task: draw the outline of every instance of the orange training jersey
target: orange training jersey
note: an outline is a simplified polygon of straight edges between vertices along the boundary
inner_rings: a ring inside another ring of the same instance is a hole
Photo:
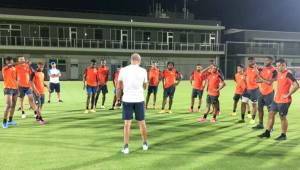
[[[160,77],[160,72],[159,68],[150,68],[148,72],[149,81],[149,85],[152,86],[158,86]]]
[[[283,98],[283,96],[289,93],[291,87],[293,82],[297,81],[291,73],[287,70],[283,72],[278,72],[277,79],[277,89],[275,98],[275,102],[278,103],[290,103],[292,102],[292,98],[291,96],[287,98]]]
[[[16,68],[12,66],[8,67],[9,66],[4,66],[2,69],[2,73],[4,84],[4,88],[17,89],[17,79]]]
[[[178,75],[178,71],[177,73],[176,69],[172,69],[172,70],[165,69],[162,74],[162,78],[164,79],[164,88],[168,88],[174,85],[175,85],[176,79]]]
[[[255,68],[248,67],[245,74],[246,74],[246,78],[247,90],[251,90],[259,88],[258,87],[257,80],[258,76],[256,71]]]
[[[108,77],[109,71],[108,67],[104,66],[100,66],[98,69],[97,73],[99,85],[106,85],[107,81],[108,81]]]
[[[276,69],[272,66],[270,67],[264,67],[261,69],[260,70],[260,75],[263,79],[267,80],[271,80],[276,78],[277,74],[277,73]],[[271,84],[265,83],[261,83],[260,86],[260,91],[262,95],[267,95],[273,92],[274,91],[273,87],[273,83]]]
[[[18,82],[18,86],[28,88],[30,87],[30,80],[31,70],[29,65],[27,64],[19,64],[16,66],[17,78]]]
[[[203,90],[204,88],[204,82],[206,79],[206,77],[204,73],[201,73],[201,71],[199,72],[195,70],[194,70],[191,75],[191,80],[195,80],[193,82],[193,88],[199,90]]]
[[[242,95],[246,89],[246,81],[245,83],[246,79],[246,76],[244,74],[236,73],[235,76],[236,87],[235,92],[237,94]]]
[[[219,88],[221,82],[222,84],[223,80],[222,76],[218,73],[210,73],[207,75],[208,85],[208,95],[213,96],[219,96],[219,91],[216,90]]]
[[[86,80],[87,85],[92,86],[97,86],[97,69],[92,67],[87,67],[85,71],[85,75],[86,77],[85,82]]]
[[[37,91],[39,95],[43,95],[44,93],[44,87],[45,89],[44,82],[44,77],[45,79],[44,73],[40,71],[37,71],[31,74],[31,80],[34,84]]]

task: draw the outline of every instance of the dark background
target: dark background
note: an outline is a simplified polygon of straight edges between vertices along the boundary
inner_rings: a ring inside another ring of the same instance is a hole
[[[228,28],[260,29],[268,30],[289,31],[300,31],[300,0],[190,0],[188,5],[191,12],[194,13],[197,19],[210,19],[221,20],[223,24]],[[42,9],[59,10],[84,11],[118,14],[139,15],[146,15],[149,11],[149,6],[154,1],[150,0],[22,0],[24,1],[16,0],[0,0],[0,6],[3,7],[32,8]],[[162,3],[164,8],[170,11],[175,11],[179,12],[182,11],[183,4],[183,0],[160,0]]]

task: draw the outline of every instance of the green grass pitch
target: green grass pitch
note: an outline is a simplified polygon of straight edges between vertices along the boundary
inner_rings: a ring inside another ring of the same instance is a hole
[[[300,131],[300,113],[300,92],[296,94],[288,117],[289,121],[288,140],[283,142],[277,142],[273,139],[280,134],[279,118],[276,116],[276,123],[272,138],[267,140],[259,140],[255,137],[263,131],[252,131],[250,124],[235,124],[240,116],[233,117],[229,115],[232,109],[232,98],[235,84],[231,81],[227,81],[227,86],[223,89],[220,97],[222,114],[218,118],[218,122],[214,124],[206,123],[201,125],[196,121],[201,113],[188,113],[191,90],[190,84],[186,81],[180,84],[176,90],[173,114],[158,114],[158,110],[148,110],[146,114],[149,137],[150,150],[146,152],[142,151],[140,134],[136,121],[133,122],[129,155],[124,155],[120,152],[122,145],[122,123],[120,110],[110,111],[100,111],[98,108],[97,113],[83,114],[86,95],[81,82],[62,82],[62,94],[64,101],[63,105],[56,102],[45,104],[43,115],[49,123],[45,126],[40,126],[34,122],[32,111],[27,111],[28,119],[20,119],[20,112],[16,112],[15,119],[18,125],[7,129],[0,129],[0,169],[7,170],[61,169],[66,170],[82,169],[86,170],[91,169],[147,169],[151,170],[156,169],[248,169],[300,169]],[[109,93],[106,108],[110,107],[112,100],[112,87],[110,81]],[[162,90],[159,88],[158,105],[160,108]],[[0,109],[4,107],[3,95],[0,97]]]

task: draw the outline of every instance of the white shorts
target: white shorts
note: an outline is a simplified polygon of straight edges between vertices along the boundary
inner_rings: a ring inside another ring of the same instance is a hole
[[[250,98],[242,96],[242,100],[241,98],[242,103],[249,103],[250,101],[251,104],[256,103],[258,102],[252,102],[250,99]]]

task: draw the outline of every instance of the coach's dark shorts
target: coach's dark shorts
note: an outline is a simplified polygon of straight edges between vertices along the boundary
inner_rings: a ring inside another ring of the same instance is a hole
[[[175,86],[170,86],[172,87],[164,88],[164,92],[163,96],[166,97],[174,98],[172,97],[174,97],[175,89],[176,89]]]
[[[260,94],[258,100],[258,108],[263,109],[264,105],[265,106],[269,109],[267,110],[270,111],[270,108],[274,98],[274,92],[271,93],[267,95],[264,95]]]
[[[192,98],[197,98],[198,96],[200,100],[201,99],[203,95],[203,90],[195,89],[193,89],[192,92]]]
[[[60,83],[51,83],[49,84],[50,92],[51,93],[53,93],[55,90],[56,93],[60,93]]]
[[[34,98],[36,105],[41,106],[45,103],[45,95],[44,94],[42,95],[38,95],[34,94]]]
[[[132,120],[133,118],[133,113],[135,113],[135,118],[138,122],[139,121],[145,120],[145,115],[144,102],[133,103],[123,102],[123,116],[122,114],[123,120]]]
[[[259,100],[258,99],[260,93],[258,87],[257,89],[249,90],[247,90],[247,94],[249,95],[249,98],[251,102],[255,103]]]
[[[108,90],[107,85],[99,85],[98,88],[97,93],[101,93],[101,91],[103,95],[104,94],[108,93]]]
[[[154,93],[152,94],[156,95],[158,90],[158,86],[148,86],[148,94]]]
[[[234,101],[239,101],[242,97],[242,95],[240,94],[235,94],[233,98]]]
[[[279,112],[279,115],[282,117],[287,116],[290,105],[290,103],[276,103],[274,100],[271,105],[270,111],[275,113]]]
[[[18,90],[17,89],[5,88],[4,89],[4,95],[13,96],[19,95],[18,94]]]
[[[18,89],[19,93],[19,97],[22,98],[24,98],[25,94],[26,95],[29,96],[27,95],[32,95],[33,93],[31,89],[26,87],[19,87]]]
[[[213,96],[207,95],[207,104],[214,104],[218,102],[219,102],[219,96]]]

